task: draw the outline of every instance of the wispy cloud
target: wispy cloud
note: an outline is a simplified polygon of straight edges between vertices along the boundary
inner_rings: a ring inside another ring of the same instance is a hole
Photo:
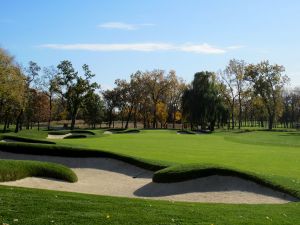
[[[165,51],[175,51],[188,52],[200,54],[222,54],[226,53],[229,49],[216,47],[206,43],[202,44],[194,44],[188,43],[175,45],[177,44],[163,43],[130,43],[126,44],[44,44],[37,47],[53,49],[64,50],[72,50],[95,51],[138,51],[142,52]]]
[[[136,24],[132,24],[120,22],[106,22],[108,23],[103,23],[98,25],[99,28],[110,29],[128,30],[136,30],[142,27],[147,26],[153,26],[155,25],[150,23]]]
[[[242,49],[240,48],[244,48],[247,46],[243,45],[231,45],[233,46],[229,46],[225,49],[233,50]]]

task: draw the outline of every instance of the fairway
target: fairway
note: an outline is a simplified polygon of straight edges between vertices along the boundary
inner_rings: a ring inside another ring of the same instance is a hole
[[[176,131],[164,130],[155,131],[151,130],[144,130],[138,134],[118,134],[97,136],[86,139],[60,140],[56,143],[63,144],[74,145],[87,148],[100,149],[142,158],[157,161],[155,160],[163,161],[169,164],[208,164],[228,167],[245,171],[254,172],[275,182],[280,184],[282,183],[300,191],[300,148],[296,146],[300,144],[300,139],[297,132],[292,133],[295,135],[289,135],[284,132],[270,132],[259,131],[248,133],[241,133],[221,132],[209,135],[205,134],[199,135],[177,135]],[[282,134],[286,144],[282,147]],[[262,144],[258,144],[259,140],[267,140]]]

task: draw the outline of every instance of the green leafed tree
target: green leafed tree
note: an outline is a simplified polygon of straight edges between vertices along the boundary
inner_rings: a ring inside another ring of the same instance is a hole
[[[83,76],[80,76],[77,71],[75,71],[70,61],[64,60],[57,66],[58,70],[58,76],[57,76],[59,88],[57,90],[61,95],[65,99],[68,112],[71,119],[71,129],[74,129],[77,115],[80,108],[82,107],[87,94],[94,91],[99,88],[99,85],[91,80],[95,75],[91,72],[89,68],[86,64],[82,67],[84,72]]]
[[[213,132],[218,115],[218,111],[221,105],[221,100],[219,96],[217,84],[215,78],[215,74],[210,72],[199,72],[194,75],[194,79],[191,86],[184,92],[182,100],[183,102],[183,112],[185,117],[191,122],[192,126],[195,125],[202,130],[206,130],[207,128]]]
[[[252,87],[255,95],[257,95],[261,98],[265,108],[266,108],[268,116],[268,129],[272,130],[275,120],[278,115],[278,110],[281,103],[281,94],[284,86],[289,80],[287,76],[283,75],[285,68],[281,65],[276,64],[272,65],[267,61],[263,61],[257,64],[251,64],[246,67],[245,79],[246,79],[252,83]]]

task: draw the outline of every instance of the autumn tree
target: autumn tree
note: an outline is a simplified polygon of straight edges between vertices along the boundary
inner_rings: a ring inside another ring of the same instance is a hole
[[[9,124],[12,120],[16,118],[16,127],[15,131],[18,132],[20,125],[21,118],[23,114],[25,104],[25,100],[24,95],[26,87],[26,79],[19,65],[15,62],[13,57],[7,53],[4,49],[0,48],[0,118],[2,118],[4,123],[3,130],[5,132]]]
[[[268,129],[271,131],[274,125],[274,121],[278,115],[278,107],[280,103],[281,97],[281,93],[284,86],[288,81],[288,77],[282,74],[286,69],[281,65],[276,64],[272,65],[267,61],[263,61],[255,65],[253,64],[248,65],[246,68],[245,78],[250,81],[255,94],[261,97],[268,114]]]
[[[171,70],[167,76],[167,78],[169,85],[167,93],[167,100],[169,107],[171,115],[171,119],[173,128],[175,128],[175,122],[181,120],[177,118],[180,117],[179,114],[181,115],[180,111],[181,107],[181,99],[184,92],[187,87],[183,80],[181,78],[177,77],[175,70]]]
[[[56,68],[52,66],[50,67],[45,67],[43,70],[43,74],[41,84],[42,90],[44,94],[48,97],[48,105],[49,103],[48,110],[48,130],[50,130],[51,120],[52,120],[53,102],[53,98],[54,98],[57,91],[59,89],[58,84],[58,80],[56,76],[57,76],[58,72]]]

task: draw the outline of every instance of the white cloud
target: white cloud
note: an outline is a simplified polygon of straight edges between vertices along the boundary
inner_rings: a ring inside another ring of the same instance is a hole
[[[234,50],[244,48],[247,46],[241,45],[232,45],[234,46],[229,46],[225,49]]]
[[[168,43],[129,43],[127,44],[46,44],[38,46],[38,47],[54,49],[67,50],[73,50],[96,51],[139,51],[143,52],[164,51],[175,51],[188,52],[200,54],[223,54],[227,52],[227,49],[215,47],[205,43],[203,44],[192,44],[190,43],[177,45]]]
[[[39,46],[41,47],[54,49],[69,50],[77,50],[96,51],[155,51],[166,50],[170,50],[174,47],[172,45],[164,43],[135,43],[131,44],[46,44]]]
[[[106,22],[108,23],[103,23],[97,26],[100,28],[108,29],[112,29],[129,30],[136,30],[140,28],[140,27],[147,26],[151,26],[155,25],[150,23],[138,24],[131,24],[120,22]]]
[[[226,53],[226,50],[225,50],[221,48],[214,47],[208,44],[204,43],[205,44],[187,44],[180,46],[179,45],[179,50],[187,52],[199,53],[206,54],[221,54]]]

